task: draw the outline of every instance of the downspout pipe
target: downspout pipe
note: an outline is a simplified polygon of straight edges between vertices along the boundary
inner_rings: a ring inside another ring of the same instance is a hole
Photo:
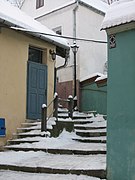
[[[66,53],[65,60],[64,64],[56,68],[56,71],[61,69],[67,66],[68,62],[69,54],[69,50],[66,50]]]
[[[76,38],[76,13],[79,6],[79,0],[75,0],[75,4],[76,3],[74,10],[73,8],[73,37]],[[69,54],[69,52],[67,52],[67,57],[66,55],[64,64],[56,68],[56,70],[59,70],[67,66],[68,62]],[[74,44],[74,39],[73,42]]]
[[[79,0],[76,0],[76,5],[74,9],[73,10],[73,36],[75,39],[77,34],[76,25],[77,21],[76,17],[76,13],[79,6]],[[74,39],[73,42],[74,44]]]

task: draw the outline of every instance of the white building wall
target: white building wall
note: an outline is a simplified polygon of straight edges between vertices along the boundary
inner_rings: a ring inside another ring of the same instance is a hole
[[[79,75],[80,73],[79,79],[81,79],[87,76],[96,72],[103,73],[104,65],[107,60],[107,44],[91,42],[82,41],[78,41],[79,49],[78,54],[79,52],[79,63],[78,61],[79,67]],[[103,20],[104,16],[97,13],[86,8],[82,6],[79,6],[79,9],[77,15],[77,36],[82,38],[95,40],[106,41],[107,43],[107,39],[106,34],[104,31],[100,31],[101,24]],[[83,17],[82,15],[83,13]]]
[[[45,2],[44,6],[38,9],[36,9],[36,0],[25,0],[25,2],[22,7],[21,9],[31,16],[35,18],[39,17],[39,16],[44,14],[46,12],[50,11],[55,8],[58,7],[59,7],[64,4],[73,1],[71,0],[45,0]]]
[[[54,29],[61,26],[62,28],[62,35],[64,36],[68,36],[73,37],[73,10],[72,10],[75,6],[76,5],[71,5],[73,6],[70,6],[55,12],[51,14],[45,15],[47,16],[43,16],[39,18],[38,17],[38,22],[39,21],[43,24],[50,28],[50,29]],[[73,54],[71,49],[70,54],[70,58],[68,59],[68,63],[67,67],[66,67],[62,69],[57,71],[57,75],[58,75],[59,82],[69,81],[73,80]],[[57,57],[56,66],[57,67],[62,66],[60,65],[64,64],[64,59],[62,58]],[[74,44],[73,43],[73,40],[70,40],[68,39],[70,45]]]
[[[73,0],[47,0],[44,2],[48,5],[41,8],[40,8],[36,10],[36,0],[26,0],[22,9],[23,10],[25,10],[25,12],[29,13],[34,17],[39,17],[37,20],[51,29],[57,28],[57,27],[61,26],[62,28],[62,35],[67,36],[73,36],[73,10],[75,6],[76,5],[69,6],[65,8],[58,11],[55,11],[45,16],[42,16],[50,10],[55,9],[53,8],[59,7],[65,3],[71,2]],[[77,41],[78,46],[79,44],[79,49],[77,53],[77,79],[80,79],[79,80],[96,72],[103,73],[104,65],[107,60],[107,44],[102,44],[90,42],[81,41]],[[105,41],[107,41],[105,32],[101,31],[100,32],[100,27],[103,20],[104,16],[85,7],[79,5],[79,7],[77,11],[77,21],[76,25],[77,29],[77,37],[81,38]],[[69,81],[73,80],[73,54],[71,49],[70,56],[67,67],[60,70],[58,70],[57,74],[58,76],[59,82]],[[57,57],[56,65],[57,67],[65,63],[63,58],[59,58]],[[71,46],[73,44],[73,40],[68,40]]]

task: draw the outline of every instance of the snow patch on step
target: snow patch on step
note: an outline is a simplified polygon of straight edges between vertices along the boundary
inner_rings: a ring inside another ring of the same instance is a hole
[[[68,174],[70,175],[64,174],[55,174],[39,173],[32,173],[18,172],[6,170],[7,171],[3,170],[0,170],[0,180],[5,180],[9,179],[10,176],[10,180],[19,180],[17,179],[24,180],[30,180],[28,179],[35,180],[100,180],[99,178],[93,177],[82,175],[74,175]]]

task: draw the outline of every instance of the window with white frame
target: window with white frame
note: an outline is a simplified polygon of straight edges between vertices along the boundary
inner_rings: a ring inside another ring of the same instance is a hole
[[[37,9],[44,6],[44,0],[36,0],[36,9]]]

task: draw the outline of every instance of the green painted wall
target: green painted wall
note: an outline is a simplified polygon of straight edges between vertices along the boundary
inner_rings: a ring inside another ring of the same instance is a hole
[[[93,111],[93,110],[98,112],[99,113],[106,115],[107,113],[107,87],[106,85],[101,87],[98,87],[96,83],[94,83],[86,85],[81,88],[81,101],[80,105],[81,107],[81,111]]]
[[[109,65],[108,69],[109,75],[108,73],[107,107],[107,166],[107,180],[135,180],[135,30],[132,30],[123,32],[116,34],[116,48],[109,49]]]

